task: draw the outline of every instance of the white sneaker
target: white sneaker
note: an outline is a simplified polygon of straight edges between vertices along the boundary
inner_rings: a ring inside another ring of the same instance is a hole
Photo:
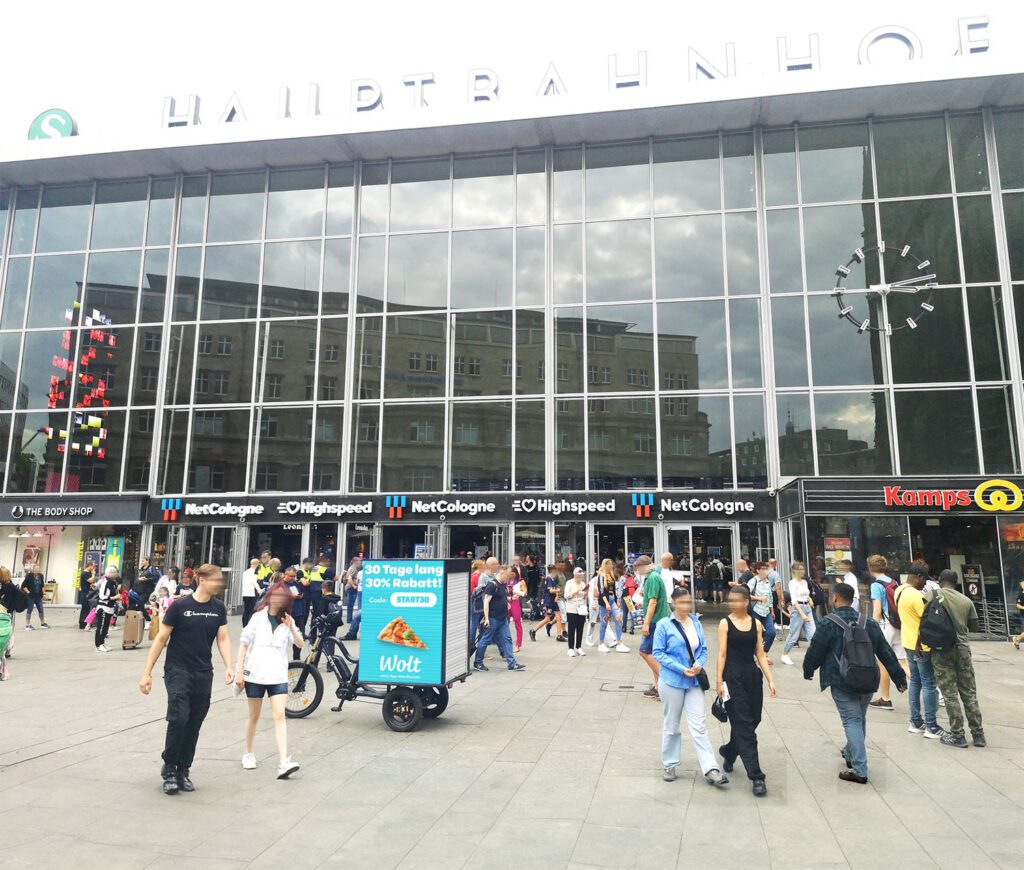
[[[788,654],[784,654],[781,658],[781,662],[786,665],[793,665],[794,663]]]
[[[254,753],[243,753],[242,760],[242,768],[248,770],[256,769],[257,765],[257,759]]]
[[[587,653],[581,649],[577,649],[576,651],[576,655],[582,657],[582,656],[586,656]]]
[[[614,647],[617,643],[617,640],[612,640],[606,644],[610,647]]]
[[[576,656],[576,651],[572,649],[569,649],[567,653],[568,657],[572,658]]]
[[[601,643],[599,647],[599,652],[603,653],[607,653],[610,652],[610,648],[605,644]]]
[[[615,652],[622,653],[626,653],[630,652],[630,649],[620,642],[615,647]]]
[[[110,649],[102,644],[98,647],[96,647],[96,652],[101,653],[107,653],[111,651]]]
[[[25,626],[24,630],[27,631],[35,631],[34,627],[30,624]]]
[[[594,641],[589,638],[585,640],[586,645],[589,646],[594,646]]]
[[[286,779],[291,775],[299,770],[299,765],[296,763],[289,757],[279,763],[277,779]]]

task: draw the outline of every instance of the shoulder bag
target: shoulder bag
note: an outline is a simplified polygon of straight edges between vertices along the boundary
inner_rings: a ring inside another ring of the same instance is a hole
[[[673,624],[685,643],[691,659],[691,664],[696,665],[695,655],[688,638],[680,623],[675,619],[671,619]],[[702,668],[696,677],[699,686],[702,691],[708,691],[710,688],[710,680],[704,668]]]

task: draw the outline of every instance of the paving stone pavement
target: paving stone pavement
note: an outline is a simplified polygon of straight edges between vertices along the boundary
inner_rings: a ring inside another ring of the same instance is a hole
[[[96,655],[90,633],[78,631],[71,611],[53,612],[50,631],[17,632],[11,679],[0,685],[0,786],[4,868],[126,868],[410,868],[761,867],[971,868],[1019,866],[1024,839],[1024,655],[1005,642],[973,645],[989,749],[958,750],[906,733],[906,699],[897,696],[895,713],[870,712],[868,786],[839,782],[841,727],[830,698],[802,679],[799,667],[776,667],[779,698],[767,701],[759,736],[770,796],[754,799],[739,768],[728,788],[712,790],[699,777],[685,731],[683,763],[676,783],[660,780],[660,705],[641,696],[649,672],[636,653],[639,637],[627,638],[633,652],[568,659],[563,643],[526,641],[521,674],[495,668],[454,688],[446,714],[407,735],[387,730],[376,702],[357,702],[334,714],[326,701],[309,719],[289,722],[290,750],[303,769],[291,781],[277,782],[271,721],[265,717],[257,738],[258,770],[241,770],[245,707],[218,681],[193,768],[196,793],[166,798],[158,783],[165,697],[159,679],[148,699],[136,690],[146,652],[120,650],[120,632],[111,634],[114,653]],[[708,715],[713,742],[722,743],[723,727]],[[241,627],[236,617],[231,624],[234,643]]]

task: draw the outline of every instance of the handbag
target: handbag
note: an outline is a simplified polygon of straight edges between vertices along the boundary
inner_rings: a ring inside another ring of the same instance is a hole
[[[724,701],[722,696],[717,696],[711,707],[711,712],[714,717],[723,723],[728,721],[728,717]]]
[[[150,621],[149,636],[150,641],[155,640],[159,632],[161,624],[161,619],[159,615],[154,615]]]
[[[694,653],[688,638],[680,623],[676,619],[671,619],[673,624],[685,643],[692,663],[696,663]],[[710,681],[706,671],[702,668],[696,677],[699,688],[703,691],[708,691],[710,688]]]
[[[84,620],[85,625],[93,625],[96,619],[97,615],[97,609],[94,605]]]

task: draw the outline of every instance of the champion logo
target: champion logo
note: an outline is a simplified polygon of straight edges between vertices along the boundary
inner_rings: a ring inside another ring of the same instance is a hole
[[[178,518],[178,514],[182,507],[182,498],[165,498],[161,500],[161,508],[164,522],[176,521]]]
[[[633,493],[631,496],[631,503],[635,510],[635,514],[637,518],[651,518],[651,509],[654,503],[654,493]]]
[[[386,496],[386,506],[388,510],[388,515],[389,519],[402,519],[405,508],[407,504],[407,496]]]

